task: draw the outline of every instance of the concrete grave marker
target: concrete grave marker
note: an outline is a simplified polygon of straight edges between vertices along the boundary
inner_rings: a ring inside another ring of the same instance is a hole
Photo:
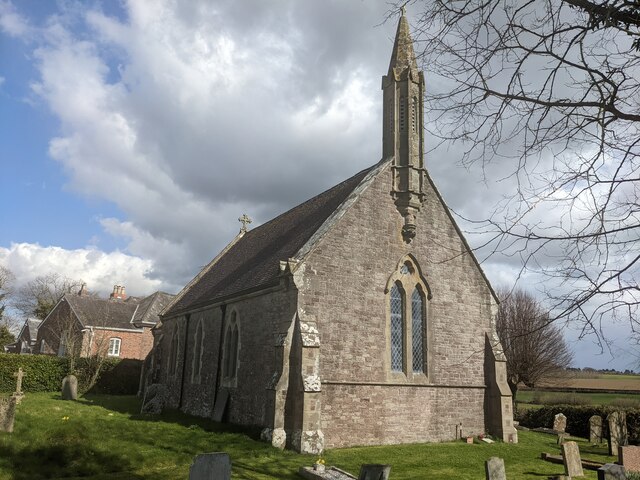
[[[77,379],[74,375],[68,375],[63,378],[61,392],[63,400],[77,400],[77,388],[78,384]]]
[[[622,445],[618,447],[618,463],[622,465],[627,472],[640,472],[640,446],[622,446]]]
[[[558,432],[565,432],[566,430],[566,423],[567,423],[565,415],[561,413],[557,413],[554,418],[553,429],[554,430]]]
[[[506,475],[504,461],[502,458],[496,457],[490,457],[485,463],[486,480],[506,480]]]
[[[609,455],[613,456],[618,454],[618,446],[623,446],[628,444],[628,437],[626,421],[626,412],[612,412],[607,418],[609,429],[609,436],[608,440],[609,446]]]
[[[563,461],[565,469],[565,474],[570,477],[578,477],[584,475],[578,445],[575,441],[569,441],[562,444],[561,446]]]
[[[196,456],[190,468],[189,475],[189,480],[231,480],[231,462],[228,453],[204,453]]]
[[[11,433],[14,427],[16,406],[17,404],[17,400],[15,396],[7,397],[0,398],[0,431]]]
[[[12,375],[17,378],[16,379],[16,389],[13,395],[16,399],[17,403],[19,404],[25,394],[22,391],[22,381],[24,374],[22,368],[20,367],[17,372]]]
[[[358,480],[388,480],[391,468],[391,465],[375,464],[363,464],[361,468]]]
[[[610,463],[604,465],[597,470],[597,475],[598,480],[626,480],[626,475],[624,467],[621,465]]]
[[[593,415],[589,420],[589,441],[593,444],[598,444],[602,443],[603,435],[602,433],[603,421],[602,417],[598,415]]]

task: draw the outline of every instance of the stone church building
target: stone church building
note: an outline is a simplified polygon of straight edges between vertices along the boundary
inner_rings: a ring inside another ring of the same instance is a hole
[[[495,332],[496,296],[424,166],[423,108],[424,78],[417,64],[405,14],[400,18],[388,73],[383,78],[383,156],[380,162],[250,231],[245,224],[235,239],[183,289],[163,313],[161,325],[155,328],[156,346],[148,362],[147,381],[168,386],[168,406],[196,415],[217,417],[235,424],[259,426],[272,445],[314,454],[331,447],[453,440],[463,435],[489,433],[507,442],[517,442],[504,356]]]

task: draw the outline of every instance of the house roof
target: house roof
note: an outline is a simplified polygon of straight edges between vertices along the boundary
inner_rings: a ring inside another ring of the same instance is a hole
[[[65,294],[63,298],[67,301],[77,316],[83,327],[94,327],[128,329],[140,329],[142,324],[155,324],[158,320],[158,314],[169,302],[173,296],[163,292],[157,292],[145,298],[128,297],[125,301],[101,298],[93,296],[80,296],[76,294]]]
[[[213,261],[189,284],[183,290],[163,315],[169,317],[199,306],[203,306],[244,291],[267,286],[276,282],[279,274],[279,262],[293,257],[311,238],[358,186],[375,166],[360,172],[346,180],[252,230],[239,234],[223,252]]]

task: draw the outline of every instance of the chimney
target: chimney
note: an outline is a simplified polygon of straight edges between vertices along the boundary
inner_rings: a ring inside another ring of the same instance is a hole
[[[121,299],[123,300],[127,298],[127,296],[125,292],[125,288],[124,286],[114,285],[114,287],[113,291],[110,295],[110,299]]]

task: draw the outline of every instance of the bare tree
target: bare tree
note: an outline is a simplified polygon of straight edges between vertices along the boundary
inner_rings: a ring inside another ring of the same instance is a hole
[[[484,219],[474,219],[478,232],[484,235],[481,252],[501,253],[521,258],[523,268],[555,278],[547,292],[554,318],[583,322],[582,334],[596,334],[601,341],[607,320],[619,318],[629,323],[632,330],[639,331],[640,214],[640,3],[630,0],[438,0],[413,2],[420,14],[415,26],[420,58],[429,78],[426,101],[430,132],[441,142],[454,142],[462,147],[462,164],[489,167],[492,162],[502,167],[501,178],[511,178],[518,187]]]
[[[13,273],[7,268],[3,266],[0,266],[0,325],[5,326],[9,329],[14,326],[14,321],[12,317],[7,314],[6,310],[7,304],[10,299],[13,289],[13,283],[15,280]]]
[[[515,405],[518,387],[521,383],[533,389],[543,379],[552,377],[571,365],[573,355],[565,341],[560,327],[549,322],[549,313],[531,294],[519,289],[512,291],[508,289],[499,289],[497,293],[501,301],[496,322],[496,329],[507,359],[507,380],[512,392],[514,404]]]
[[[19,288],[15,293],[12,305],[26,316],[34,316],[40,319],[44,319],[57,303],[63,294],[68,293],[79,288],[83,282],[79,280],[73,280],[53,272],[38,277]]]

